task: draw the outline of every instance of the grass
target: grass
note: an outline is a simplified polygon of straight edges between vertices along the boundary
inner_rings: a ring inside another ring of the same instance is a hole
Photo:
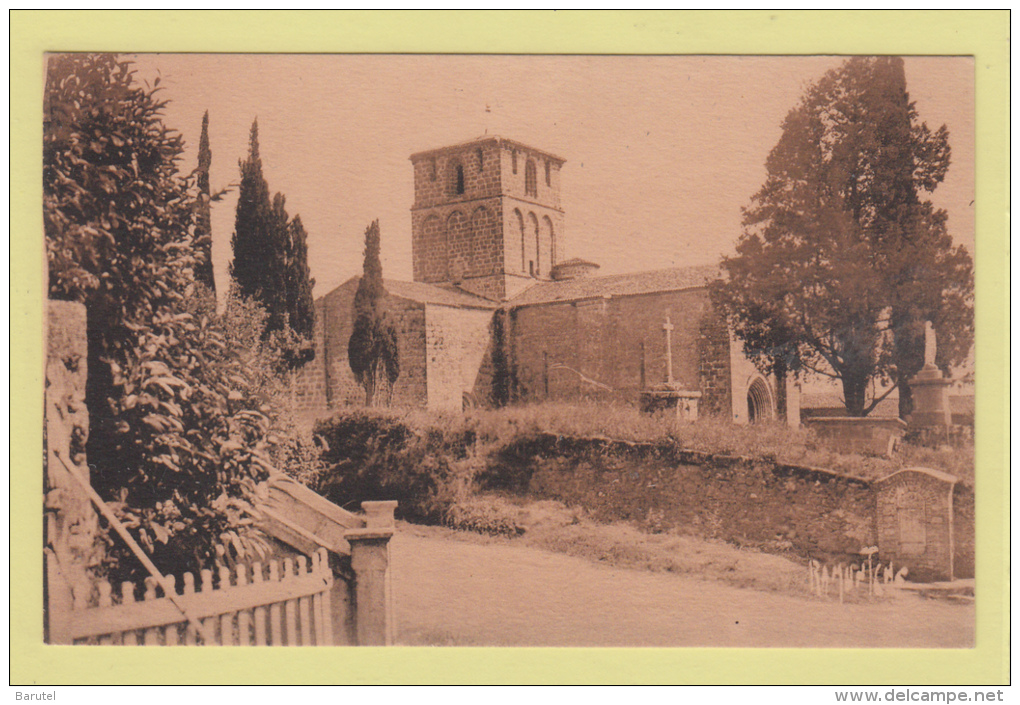
[[[769,459],[785,464],[818,467],[872,481],[904,467],[926,466],[953,473],[972,486],[974,474],[974,448],[972,442],[958,447],[930,448],[903,443],[892,458],[840,453],[827,447],[808,430],[790,428],[780,423],[737,425],[727,419],[704,417],[693,423],[680,420],[667,414],[647,415],[632,407],[595,404],[569,404],[543,403],[492,410],[476,409],[468,412],[382,411],[388,417],[399,419],[413,428],[434,430],[445,434],[465,432],[475,439],[479,452],[484,453],[490,447],[503,447],[523,436],[545,433],[582,438],[599,437],[632,442],[671,442],[681,449],[719,455],[737,455],[754,459]]]

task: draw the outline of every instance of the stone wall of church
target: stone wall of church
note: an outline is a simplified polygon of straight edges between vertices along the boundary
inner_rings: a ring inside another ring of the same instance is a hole
[[[560,177],[562,164],[559,160],[534,149],[530,149],[523,145],[507,144],[502,153],[502,193],[507,196],[543,204],[556,209],[560,208],[561,184]],[[529,194],[527,179],[528,165],[529,161],[533,164],[535,176],[535,191]]]
[[[492,275],[502,271],[503,257],[501,223],[503,218],[500,197],[501,161],[499,144],[493,141],[452,147],[413,157],[415,200],[412,212],[413,277],[415,281],[435,283]]]
[[[492,311],[428,305],[425,312],[425,338],[427,366],[427,383],[428,405],[429,409],[462,410],[467,395],[469,404],[478,403],[473,397],[483,365],[483,360],[490,347]]]
[[[666,381],[666,339],[663,327],[668,317],[674,329],[670,334],[673,380],[688,390],[719,395],[728,377],[721,376],[706,390],[702,385],[703,320],[710,308],[707,293],[704,288],[572,302],[542,304],[515,309],[510,318],[510,362],[516,377],[516,396],[523,401],[544,400],[611,399],[634,403],[643,388]]]
[[[445,148],[412,157],[414,176],[415,198],[414,209],[420,209],[453,202],[462,202],[499,195],[502,166],[499,144],[494,141],[473,143]],[[458,165],[463,177],[463,193],[457,193]]]
[[[698,345],[702,398],[699,405],[699,412],[714,415],[732,415],[734,396],[731,351],[731,341],[728,329],[724,322],[719,316],[710,314],[702,319],[699,334]]]
[[[506,254],[505,269],[506,273],[546,280],[550,279],[552,267],[562,258],[562,242],[564,230],[564,215],[562,211],[516,198],[505,198],[504,203],[504,241],[503,248]]]
[[[323,315],[322,300],[315,301],[315,311],[316,319],[313,334],[313,341],[315,354],[314,358],[292,374],[290,378],[290,386],[296,408],[303,411],[319,411],[327,409],[326,387],[327,381],[324,363],[324,331],[321,323]]]
[[[316,410],[347,405],[362,405],[365,400],[365,391],[357,382],[349,366],[348,346],[353,326],[353,304],[358,282],[356,277],[316,301],[316,359],[296,374],[295,388],[300,408]],[[392,405],[424,407],[427,401],[425,350],[425,305],[395,296],[387,296],[382,303],[397,329],[400,375],[393,388],[391,401]],[[386,395],[385,389],[378,392]]]

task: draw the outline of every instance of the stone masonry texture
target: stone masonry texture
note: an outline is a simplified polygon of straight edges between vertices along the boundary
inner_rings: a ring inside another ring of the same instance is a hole
[[[428,399],[427,404],[430,409],[461,410],[465,403],[465,395],[473,395],[483,358],[490,344],[490,324],[493,315],[492,311],[465,309],[430,305],[426,307],[425,318]]]

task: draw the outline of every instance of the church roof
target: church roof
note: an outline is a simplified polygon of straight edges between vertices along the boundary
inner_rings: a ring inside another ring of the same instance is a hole
[[[493,310],[497,308],[497,303],[449,285],[440,285],[417,282],[412,282],[384,279],[384,286],[389,294],[422,303],[464,308],[472,308]]]
[[[703,287],[720,276],[719,266],[714,265],[657,270],[626,274],[579,278],[561,281],[541,282],[527,289],[508,302],[514,307],[615,296],[624,296],[690,289]]]
[[[472,140],[417,152],[408,157],[412,162],[424,157],[445,152],[458,150],[480,144],[493,142],[536,153],[549,158],[562,164],[566,162],[564,158],[542,149],[531,146],[519,141],[495,135],[484,135]]]

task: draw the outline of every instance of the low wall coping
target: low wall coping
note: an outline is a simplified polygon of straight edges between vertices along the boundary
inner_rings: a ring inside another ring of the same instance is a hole
[[[929,468],[921,467],[910,467],[901,469],[874,481],[876,483],[884,483],[903,473],[912,473],[926,475],[954,486],[961,479],[949,473]]]
[[[839,417],[810,417],[803,420],[804,425],[829,425],[833,426],[844,425],[888,425],[899,426],[904,429],[908,427],[907,423],[898,417],[891,416],[885,417],[850,417],[843,416]]]

